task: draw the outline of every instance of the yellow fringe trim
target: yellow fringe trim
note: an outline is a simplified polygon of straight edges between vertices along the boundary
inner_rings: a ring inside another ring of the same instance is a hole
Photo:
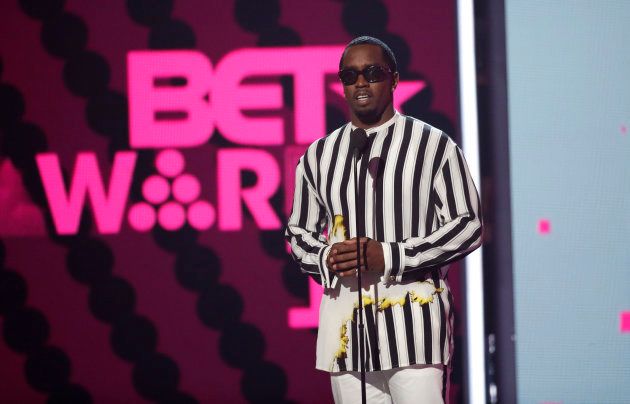
[[[413,302],[419,303],[422,305],[433,302],[433,296],[438,293],[440,293],[445,289],[441,288],[435,288],[431,295],[424,297],[417,294],[413,291],[409,291],[410,299]],[[382,311],[386,309],[395,305],[399,305],[402,307],[406,301],[406,297],[397,298],[384,298],[379,300],[378,306],[378,310]]]
[[[347,329],[346,324],[343,324],[341,328],[340,337],[340,346],[338,350],[337,350],[335,354],[335,358],[342,359],[340,358],[345,358],[347,355],[347,351],[348,343],[349,339],[347,335]]]
[[[444,289],[440,287],[436,287],[432,279],[427,280],[420,282],[422,283],[427,283],[433,286],[435,289],[434,293],[441,293]]]
[[[343,221],[343,215],[335,215],[333,219],[333,223],[332,228],[329,239],[332,242],[340,242],[347,239],[345,227]]]
[[[401,307],[405,304],[406,300],[405,296],[398,299],[388,298],[386,298],[380,299],[378,306],[379,311],[380,310],[384,310],[394,305],[400,305]]]
[[[435,292],[430,295],[426,297],[420,296],[415,293],[413,292],[414,291],[410,292],[410,300],[413,302],[421,303],[419,304],[422,305],[433,302],[433,296]]]
[[[351,318],[343,322],[340,331],[340,344],[339,348],[334,355],[336,359],[342,359],[347,357],[347,353],[349,338],[347,334],[347,322],[352,320]],[[437,293],[441,293],[444,288],[435,288],[432,294],[426,297],[421,296],[412,291],[409,292],[410,300],[422,305],[433,302],[434,298],[432,297]],[[397,299],[393,298],[383,298],[378,301],[378,310],[384,310],[395,305],[399,305],[402,307],[406,301],[406,297],[402,297]],[[375,300],[369,296],[363,296],[363,307],[371,305],[375,303]],[[358,308],[358,304],[355,303],[355,308]]]
[[[365,307],[367,306],[375,303],[375,301],[372,297],[368,296],[362,296],[363,303],[363,307]],[[356,302],[354,305],[355,310],[357,307],[358,309],[358,305]]]

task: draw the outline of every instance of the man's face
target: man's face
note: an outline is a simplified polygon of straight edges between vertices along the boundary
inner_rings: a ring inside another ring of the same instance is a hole
[[[379,121],[384,111],[392,104],[393,96],[393,90],[397,84],[398,80],[397,74],[388,73],[385,80],[380,82],[369,83],[361,73],[355,83],[350,85],[344,85],[344,92],[346,100],[352,113],[363,122],[375,122]],[[382,50],[379,46],[368,44],[356,45],[348,48],[342,62],[342,69],[348,68],[361,71],[368,66],[373,65],[378,65],[382,67],[386,70],[389,70],[386,60],[384,59]]]

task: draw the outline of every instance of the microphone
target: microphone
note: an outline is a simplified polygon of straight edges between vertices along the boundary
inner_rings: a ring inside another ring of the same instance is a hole
[[[357,128],[351,132],[350,145],[350,149],[355,151],[357,153],[362,153],[365,149],[368,143],[368,138],[365,129]]]

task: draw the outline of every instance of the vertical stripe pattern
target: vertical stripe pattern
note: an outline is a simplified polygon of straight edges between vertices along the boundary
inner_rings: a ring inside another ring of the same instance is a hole
[[[384,281],[395,283],[429,279],[440,289],[431,302],[421,304],[407,296],[401,296],[405,303],[392,305],[383,310],[369,306],[365,312],[367,368],[373,370],[427,363],[446,363],[450,357],[452,342],[452,305],[450,293],[439,268],[466,255],[481,244],[482,228],[479,198],[460,148],[443,132],[417,119],[397,114],[389,123],[368,131],[368,147],[359,160],[357,173],[359,190],[358,211],[354,208],[354,167],[350,142],[352,128],[349,123],[311,144],[296,166],[296,183],[292,210],[285,233],[294,258],[304,272],[321,279],[324,288],[339,288],[325,263],[328,246],[325,234],[326,228],[330,229],[335,216],[342,215],[348,239],[360,234],[381,242],[385,262]],[[334,365],[335,369],[358,370],[358,335],[356,313],[349,310],[347,315],[352,317],[348,327],[349,344],[347,356]],[[355,228],[356,214],[363,219],[359,229]]]

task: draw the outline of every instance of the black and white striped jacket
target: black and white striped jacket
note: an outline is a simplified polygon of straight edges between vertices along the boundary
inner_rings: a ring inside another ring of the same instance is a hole
[[[381,282],[382,289],[366,307],[366,322],[368,337],[368,370],[386,369],[415,364],[448,363],[452,340],[451,296],[440,267],[469,253],[481,244],[482,226],[479,199],[461,149],[443,132],[419,120],[396,113],[392,119],[379,127],[367,130],[369,143],[359,162],[359,202],[364,219],[358,232],[382,243],[385,267]],[[347,124],[328,135],[314,142],[300,160],[296,170],[296,185],[292,211],[285,234],[291,246],[293,257],[299,262],[301,269],[319,279],[326,291],[322,304],[329,304],[324,314],[336,309],[339,290],[344,294],[344,287],[327,268],[325,262],[330,246],[325,233],[331,229],[335,216],[341,216],[349,239],[356,236],[354,200],[354,173],[352,153],[349,149],[351,125]],[[321,331],[326,319],[320,318],[320,339],[323,332],[339,333],[339,342],[318,343],[318,368],[331,371],[357,370],[356,317],[351,307],[339,308],[344,311],[342,324],[328,326],[338,329]],[[423,282],[431,284],[435,300],[413,288]],[[338,344],[333,359],[319,350],[321,344]],[[388,289],[396,289],[397,296],[388,296]],[[391,283],[410,287],[388,288]]]

